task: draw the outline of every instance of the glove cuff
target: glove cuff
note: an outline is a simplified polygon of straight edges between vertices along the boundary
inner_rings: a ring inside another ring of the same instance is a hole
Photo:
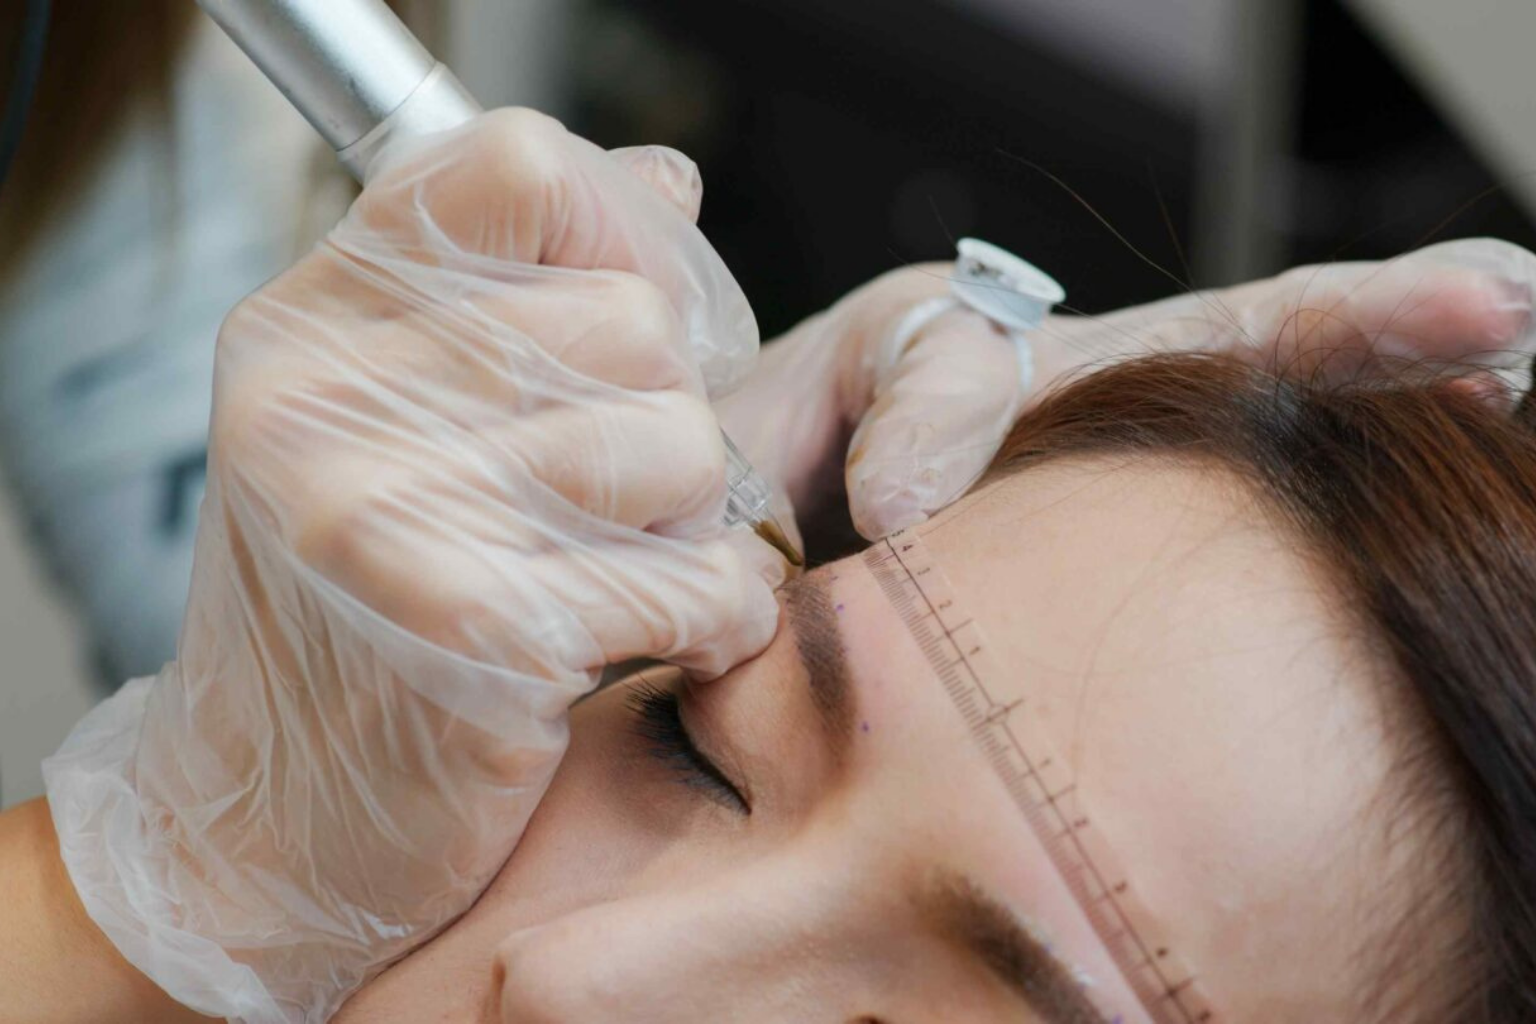
[[[267,1024],[325,1018],[285,1014],[252,968],[235,962],[223,948],[176,925],[182,910],[173,873],[174,852],[147,817],[134,784],[134,753],[154,679],[142,678],[130,682],[80,720],[57,752],[41,765],[61,856],[86,912],[126,960],[177,1001],[201,1013],[249,1024]]]

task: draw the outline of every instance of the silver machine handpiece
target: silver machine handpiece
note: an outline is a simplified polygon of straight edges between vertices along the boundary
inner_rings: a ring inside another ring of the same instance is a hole
[[[337,152],[339,158],[356,179],[364,181],[373,158],[394,134],[415,135],[450,129],[474,117],[482,109],[447,67],[437,61],[382,0],[197,0],[210,15]]]

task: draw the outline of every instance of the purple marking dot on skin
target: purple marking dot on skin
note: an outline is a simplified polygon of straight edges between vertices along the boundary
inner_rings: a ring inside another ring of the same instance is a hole
[[[870,727],[868,721],[861,721],[861,732],[866,733],[870,733]]]
[[[841,613],[844,609],[844,605],[840,603],[835,606],[835,612]]]

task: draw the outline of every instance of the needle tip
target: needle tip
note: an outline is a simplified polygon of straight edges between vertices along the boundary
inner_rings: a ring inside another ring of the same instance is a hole
[[[754,533],[781,554],[792,567],[799,568],[804,566],[804,557],[794,546],[777,522],[770,517],[754,523]]]

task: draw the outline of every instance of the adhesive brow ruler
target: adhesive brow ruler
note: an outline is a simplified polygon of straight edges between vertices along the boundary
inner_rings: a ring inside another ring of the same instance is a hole
[[[948,583],[915,533],[905,529],[867,549],[864,560],[968,725],[970,733],[1036,835],[1124,977],[1155,1024],[1215,1024],[1220,1020],[1143,906],[1100,832],[1070,798],[1075,784],[1066,763],[1053,754],[1028,714],[1028,700],[1015,677],[1000,673],[988,653],[978,627],[958,609]]]

